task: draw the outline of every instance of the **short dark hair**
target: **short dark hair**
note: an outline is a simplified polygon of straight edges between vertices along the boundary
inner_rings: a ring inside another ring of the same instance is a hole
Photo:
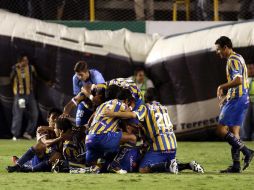
[[[231,39],[225,36],[221,36],[220,38],[216,40],[215,44],[220,45],[221,48],[224,48],[226,45],[227,47],[232,49],[233,47]]]
[[[74,69],[75,72],[84,72],[88,71],[88,66],[86,62],[84,61],[78,61],[75,66]]]
[[[51,108],[48,112],[48,119],[52,113],[53,114],[57,116],[58,118],[62,113],[62,111],[56,108]]]
[[[142,67],[137,67],[134,71],[134,76],[135,76],[141,71],[145,72],[145,69]]]
[[[17,60],[19,62],[21,62],[24,57],[27,57],[28,59],[28,55],[26,53],[22,53],[18,55]]]
[[[96,91],[95,95],[97,96],[101,96],[101,101],[104,102],[105,102],[105,91],[107,91],[103,88],[98,88]]]
[[[64,132],[69,131],[67,130],[72,129],[72,124],[70,120],[66,118],[58,118],[56,122],[56,126],[58,130],[59,129],[63,131]]]
[[[106,89],[105,93],[105,97],[106,101],[113,100],[111,99],[116,99],[117,97],[117,96],[121,90],[122,88],[116,85],[111,85]]]
[[[155,88],[148,88],[144,96],[146,104],[147,103],[154,101],[159,99],[158,98]]]
[[[132,95],[132,94],[129,89],[125,89],[123,88],[117,95],[117,99],[122,100],[129,100],[129,101],[133,99],[134,99]]]

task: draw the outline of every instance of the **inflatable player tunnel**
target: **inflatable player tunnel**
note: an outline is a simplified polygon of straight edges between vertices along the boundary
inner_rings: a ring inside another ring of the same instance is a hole
[[[46,79],[54,81],[55,85],[50,88],[42,82],[37,81],[35,93],[42,116],[45,120],[46,111],[53,106],[62,109],[65,104],[72,96],[72,77],[74,73],[73,68],[76,62],[80,60],[86,60],[90,68],[95,68],[102,72],[106,80],[119,77],[130,77],[137,66],[144,66],[147,70],[148,75],[154,83],[160,97],[160,101],[169,108],[170,116],[177,135],[186,139],[192,139],[198,133],[197,140],[206,137],[212,127],[217,124],[219,109],[216,94],[217,86],[226,81],[225,70],[225,60],[220,60],[215,52],[214,43],[216,39],[223,35],[228,36],[232,39],[235,51],[243,55],[247,63],[254,61],[254,26],[254,22],[234,23],[173,36],[164,36],[133,33],[125,29],[114,31],[91,31],[84,29],[69,28],[65,26],[41,21],[9,13],[4,11],[0,11],[0,106],[0,128],[3,133],[8,133],[11,125],[12,91],[9,76],[12,67],[15,63],[19,54],[26,53],[39,74]]]

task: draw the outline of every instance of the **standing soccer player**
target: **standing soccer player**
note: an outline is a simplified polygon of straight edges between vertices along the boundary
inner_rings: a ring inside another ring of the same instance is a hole
[[[94,69],[91,69],[89,70],[86,62],[84,61],[81,61],[77,62],[74,68],[75,74],[73,77],[73,92],[75,96],[79,94],[81,92],[81,88],[85,85],[90,84],[95,84],[104,83],[105,81],[101,73],[98,71]],[[78,106],[76,116],[76,126],[80,127],[87,123],[89,119],[93,112],[93,110],[90,110],[84,101],[83,101],[78,104]],[[88,98],[92,100],[93,98],[93,96],[91,94]]]
[[[249,102],[248,92],[247,71],[246,67],[245,62],[242,56],[234,52],[231,40],[227,36],[222,36],[215,41],[216,49],[216,53],[222,58],[227,58],[226,74],[227,72],[227,83],[221,84],[217,89],[217,96],[220,101],[221,110],[219,118],[219,124],[217,128],[217,133],[220,137],[225,139],[231,146],[231,153],[233,161],[233,165],[226,169],[221,171],[221,173],[241,173],[240,158],[240,152],[242,152],[244,156],[244,161],[243,170],[245,170],[249,165],[254,155],[254,151],[247,148],[245,144],[240,140],[239,131],[244,119]],[[223,92],[227,90],[227,95],[223,98]]]

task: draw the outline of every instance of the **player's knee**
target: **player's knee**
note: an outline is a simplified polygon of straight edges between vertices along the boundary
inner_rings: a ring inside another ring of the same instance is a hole
[[[216,132],[217,136],[222,137],[220,138],[224,138],[227,133],[227,127],[225,126],[219,125],[218,127],[217,125]]]
[[[240,127],[238,126],[234,126],[236,127],[230,127],[230,132],[233,133],[236,138],[240,139]]]
[[[32,147],[36,154],[43,154],[46,150],[46,146],[45,145],[41,143],[38,143],[36,144]]]
[[[61,159],[61,153],[57,152],[56,152],[52,155],[51,156],[49,160],[49,163],[54,163],[57,159]]]
[[[150,169],[147,167],[143,167],[145,168],[139,168],[139,173],[150,173]]]

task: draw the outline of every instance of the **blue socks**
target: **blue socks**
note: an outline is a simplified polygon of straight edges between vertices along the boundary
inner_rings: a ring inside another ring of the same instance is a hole
[[[239,149],[231,148],[231,154],[233,163],[233,167],[236,168],[240,168],[240,150]]]
[[[150,172],[156,173],[155,172],[161,173],[164,172],[169,172],[169,168],[170,162],[169,163],[167,162],[160,162],[162,163],[154,164],[149,165]]]
[[[234,133],[228,132],[225,137],[225,139],[232,147],[234,149],[240,150],[245,156],[250,154],[250,151],[249,150],[240,139],[238,139],[232,134]]]

